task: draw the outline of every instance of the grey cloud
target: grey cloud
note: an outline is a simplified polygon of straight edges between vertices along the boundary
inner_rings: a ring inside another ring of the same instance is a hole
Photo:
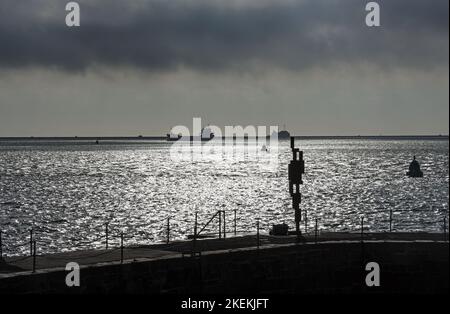
[[[366,0],[341,0],[265,1],[260,5],[249,5],[256,1],[233,2],[241,5],[226,5],[226,1],[182,1],[138,0],[129,2],[120,0],[102,1],[79,1],[82,11],[82,26],[78,28],[67,28],[64,22],[66,1],[50,0],[25,1],[2,0],[0,11],[0,68],[20,68],[30,66],[53,67],[68,71],[84,70],[96,65],[109,66],[129,66],[148,71],[167,71],[182,66],[202,71],[251,70],[262,65],[298,71],[311,68],[364,63],[385,68],[400,67],[423,68],[448,66],[448,0],[390,0],[380,1],[382,26],[378,28],[369,28],[364,25]]]

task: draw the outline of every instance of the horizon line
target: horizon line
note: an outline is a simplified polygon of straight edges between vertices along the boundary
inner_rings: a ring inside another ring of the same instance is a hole
[[[109,140],[119,139],[126,140],[136,139],[147,140],[163,140],[167,139],[167,136],[153,135],[145,135],[129,136],[125,135],[113,136],[96,136],[89,135],[85,136],[0,136],[0,140],[71,140],[94,140],[98,139]],[[297,139],[322,139],[326,138],[333,139],[364,139],[387,138],[425,138],[432,139],[430,138],[442,139],[449,138],[449,134],[432,134],[426,135],[422,134],[392,135],[383,135],[377,134],[379,135],[290,135]],[[221,136],[222,140],[227,137]],[[246,137],[237,137],[241,139]]]

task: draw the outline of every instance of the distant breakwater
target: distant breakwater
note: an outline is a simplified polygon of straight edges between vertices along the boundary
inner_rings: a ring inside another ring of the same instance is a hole
[[[303,135],[301,136],[292,136],[296,139],[301,140],[315,140],[313,139],[322,140],[347,140],[363,139],[376,140],[376,139],[385,140],[449,140],[449,135],[337,135]],[[28,137],[0,137],[0,141],[31,141],[29,140],[40,141],[56,140],[67,141],[93,141],[98,140],[113,141],[130,140],[134,141],[139,140],[166,140],[167,136],[89,136],[60,136],[62,137],[55,136],[51,137],[39,136],[32,136]]]

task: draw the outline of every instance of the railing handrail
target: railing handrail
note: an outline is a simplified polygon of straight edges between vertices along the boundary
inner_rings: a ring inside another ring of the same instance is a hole
[[[35,242],[39,244],[40,242],[45,243],[39,239],[39,234],[36,233],[34,228],[27,231],[19,233],[20,236],[29,233],[29,238],[22,243],[14,245],[8,242],[7,233],[0,229],[0,260],[6,253],[11,250],[15,251],[28,245],[30,250],[28,256],[33,256]],[[125,239],[134,239],[133,235],[128,236],[124,234],[123,230],[119,229],[112,232],[109,225],[108,231],[100,235],[94,239],[87,239],[75,241],[70,240],[70,245],[74,248],[79,248],[93,244],[103,240],[107,237],[108,245],[107,250],[110,244],[117,244],[118,239],[121,243]],[[218,232],[211,232],[214,236],[223,234],[225,239],[226,233],[232,231],[227,230],[225,222],[225,210],[217,210],[203,227],[195,235],[194,231],[194,238],[202,234],[215,218],[219,216],[219,228]],[[371,219],[367,219],[367,212],[363,215],[358,217],[359,223],[359,227],[355,224],[354,228],[345,228],[345,230],[338,230],[337,232],[359,232],[362,240],[367,232],[371,232]],[[404,232],[409,227],[394,228],[393,224],[395,215],[393,215],[396,211],[391,208],[387,213],[388,218],[376,221],[380,223],[387,223],[386,229],[393,233],[395,229],[400,232]],[[443,231],[445,241],[448,241],[448,213],[445,213],[445,216],[438,219],[428,220],[425,222],[439,225],[439,232]],[[316,216],[313,220],[309,219],[308,221],[314,221],[314,235],[317,241],[319,231],[318,221],[324,220]],[[335,231],[332,225],[330,230],[329,222],[325,221],[322,225],[321,231]],[[239,233],[254,232],[245,228],[238,231]],[[170,229],[170,220],[167,220],[167,235]],[[385,232],[377,227],[377,231],[372,232]],[[235,218],[235,232],[237,232],[236,225],[236,215]],[[258,228],[261,230],[261,221]],[[414,231],[422,231],[419,229],[414,229]],[[223,213],[223,223],[221,218]],[[105,226],[105,222],[101,225]],[[24,255],[24,252],[19,253]],[[46,233],[44,230],[42,233]]]

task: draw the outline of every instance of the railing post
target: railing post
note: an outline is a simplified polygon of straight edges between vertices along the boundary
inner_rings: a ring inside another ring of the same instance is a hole
[[[307,222],[308,220],[307,215],[307,211],[306,208],[304,212],[305,214],[305,234],[308,232],[307,227],[308,229]]]
[[[447,237],[447,220],[445,216],[444,218],[444,241],[446,241]]]
[[[3,258],[3,254],[2,243],[2,232],[0,229],[0,260],[4,259]]]
[[[218,214],[219,220],[219,239],[223,238],[222,237],[222,232],[221,227],[222,229],[221,216],[221,211],[219,211],[219,216]]]
[[[109,235],[108,224],[107,222],[105,225],[105,244],[107,250],[108,248],[108,239]]]
[[[34,255],[33,254],[33,230],[31,227],[30,232],[30,240],[29,238],[30,244],[30,256]]]
[[[260,245],[260,240],[259,225],[259,220],[257,220],[257,249],[259,249]]]
[[[170,240],[170,217],[168,217],[167,220],[167,236],[166,243],[169,244]]]
[[[363,242],[364,232],[364,217],[361,217],[361,242]]]
[[[392,208],[390,211],[389,226],[389,232],[392,232],[392,227],[393,215]]]
[[[121,249],[121,264],[123,264],[123,260],[124,254],[123,255],[124,251],[123,253],[124,248],[123,243],[123,231],[121,231],[121,247],[120,245]]]
[[[225,210],[221,211],[223,212],[223,236],[225,240],[226,237],[226,217]]]
[[[238,235],[237,234],[237,211],[238,210],[234,209],[234,236]]]
[[[197,233],[197,212],[195,212],[195,218],[194,229],[193,246],[193,250],[192,255],[195,254],[196,247]]]
[[[32,272],[34,273],[36,269],[36,240],[34,240],[33,243],[33,261]]]
[[[315,218],[315,241],[317,244],[318,232],[318,218]]]

